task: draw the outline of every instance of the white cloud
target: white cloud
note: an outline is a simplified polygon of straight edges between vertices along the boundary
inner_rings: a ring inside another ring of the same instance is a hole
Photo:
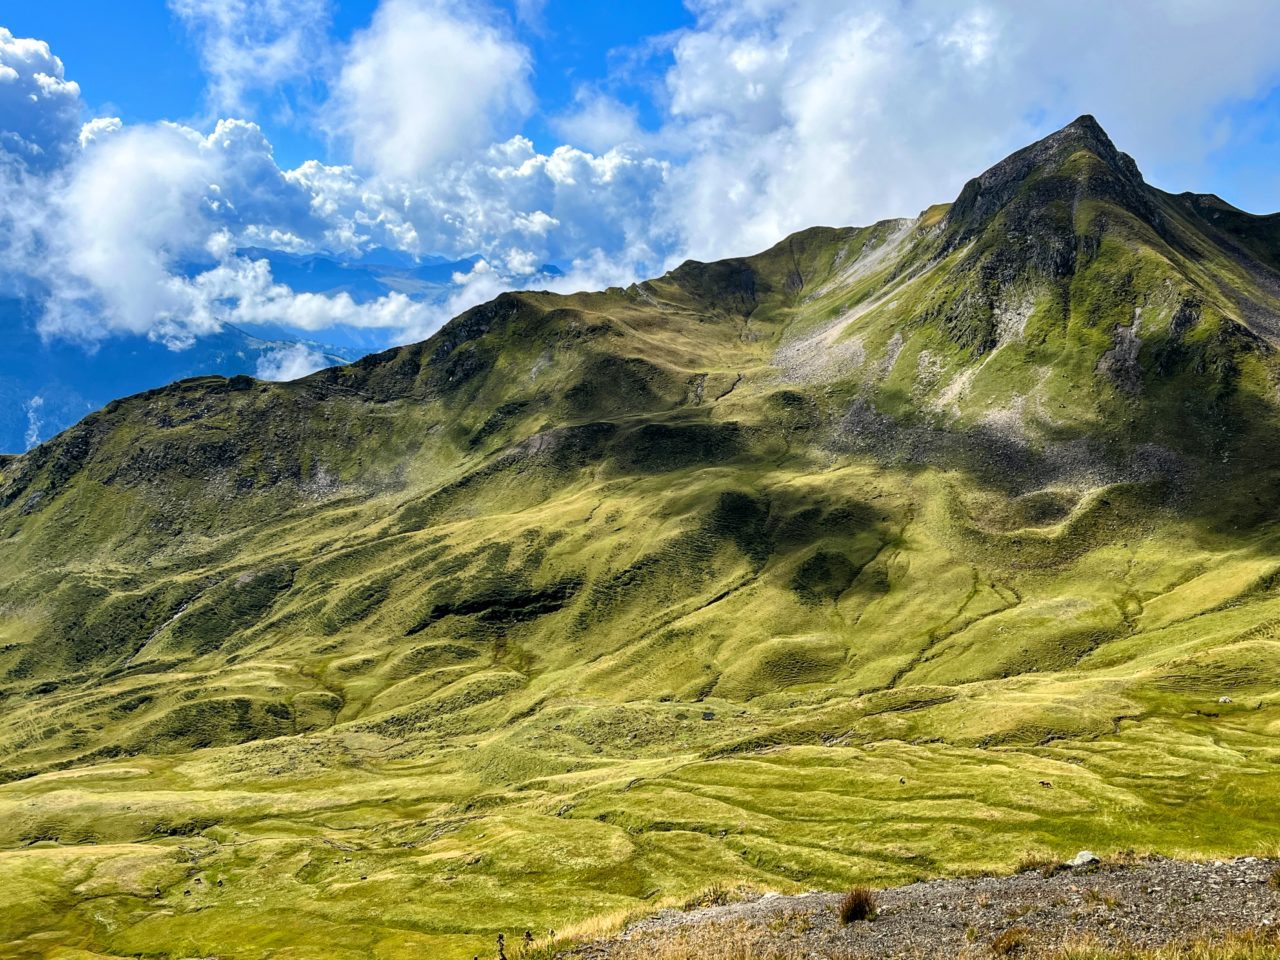
[[[547,0],[515,0],[515,8],[518,20],[535,31],[541,31],[545,28],[544,17]]]
[[[208,136],[176,124],[129,126],[103,124],[87,138],[83,154],[57,174],[14,191],[19,197],[42,191],[48,198],[37,221],[40,234],[12,255],[22,270],[43,284],[45,308],[39,322],[43,334],[90,342],[118,333],[145,334],[179,349],[229,323],[284,325],[311,331],[339,325],[396,332],[420,328],[428,309],[398,292],[360,304],[347,294],[298,293],[273,280],[268,262],[236,256],[239,246],[266,238],[301,247],[308,244],[295,230],[320,238],[327,225],[312,215],[312,195],[278,169],[260,129],[245,121],[221,121]]]
[[[313,160],[282,171],[261,128],[240,119],[195,127],[173,124],[125,125],[111,116],[82,123],[79,92],[45,45],[0,32],[0,162],[0,284],[7,293],[38,288],[48,303],[42,326],[48,334],[92,340],[129,330],[179,345],[227,323],[274,324],[317,332],[341,324],[404,340],[428,334],[450,316],[512,285],[550,286],[563,291],[618,285],[662,272],[687,255],[706,259],[761,250],[791,231],[817,223],[861,223],[910,213],[956,194],[964,180],[1004,154],[1083,112],[1095,112],[1124,148],[1179,189],[1216,142],[1205,131],[1226,105],[1259,97],[1276,84],[1280,6],[1242,0],[1243,14],[1226,18],[1208,0],[1025,6],[1010,0],[865,0],[692,0],[696,26],[668,40],[672,56],[655,129],[642,130],[638,110],[602,90],[588,89],[554,126],[567,143],[547,151],[511,130],[532,103],[530,52],[482,9],[440,0],[383,0],[372,22],[336,59],[333,96],[317,119],[351,147],[351,163]],[[200,39],[218,103],[243,101],[316,65],[303,55],[292,67],[276,56],[281,50],[313,50],[315,25],[329,16],[328,0],[171,0]],[[294,291],[274,278],[266,261],[236,254],[246,246],[355,256],[374,248],[484,258],[432,304],[396,292],[372,300]],[[553,280],[540,271],[550,261],[567,271]],[[1192,60],[1204,70],[1172,69]]]
[[[382,0],[369,27],[355,36],[346,54],[333,103],[336,132],[348,140],[357,163],[393,180],[419,180],[443,164],[486,146],[506,122],[520,118],[533,104],[529,80],[531,62],[528,50],[505,35],[499,27],[460,5],[442,0]]]
[[[308,331],[320,331],[339,325],[363,329],[378,329],[400,337],[406,331],[417,331],[427,324],[433,309],[396,291],[362,304],[344,292],[332,295],[293,291],[288,286],[274,282],[268,261],[232,257],[182,283],[194,314],[205,314],[213,324],[282,325]]]
[[[610,96],[594,91],[579,91],[573,109],[552,122],[556,133],[567,141],[589,150],[603,152],[623,144],[640,145],[652,140],[640,127],[637,109]]]
[[[90,120],[81,127],[78,139],[81,149],[86,148],[92,143],[119,131],[124,127],[119,117],[103,117]]]
[[[292,381],[306,376],[330,365],[324,354],[305,344],[298,343],[277,348],[264,353],[257,363],[256,372],[257,379],[280,382]]]
[[[57,164],[74,145],[79,131],[81,107],[79,86],[66,78],[62,61],[52,53],[47,43],[32,39],[17,38],[7,29],[0,27],[0,159],[6,156],[19,161],[33,169],[47,169]]]
[[[28,449],[38,444],[41,438],[41,433],[44,423],[42,414],[45,401],[42,395],[35,395],[23,404],[27,419],[28,426],[24,438]]]
[[[530,140],[519,136],[491,146],[468,160],[445,165],[426,185],[365,178],[350,166],[330,166],[310,161],[283,175],[309,195],[311,215],[325,226],[316,242],[332,250],[354,252],[376,245],[415,252],[460,256],[479,253],[494,261],[504,261],[515,248],[538,263],[567,262],[600,249],[615,255],[625,250],[647,250],[646,263],[651,269],[663,261],[651,242],[652,199],[661,191],[670,166],[634,147],[617,147],[599,155],[563,145],[549,154],[539,153]]]
[[[39,294],[38,285],[31,274],[43,262],[47,222],[50,217],[47,186],[44,178],[34,174],[22,164],[2,162],[3,154],[0,150],[0,295],[8,297],[31,297]]]
[[[407,196],[405,188],[372,183],[348,165],[325,165],[313,159],[282,175],[307,195],[311,214],[322,227],[321,235],[313,241],[316,245],[336,252],[357,253],[370,246],[381,246],[413,253],[430,252],[424,249],[406,212]]]
[[[51,239],[59,264],[49,278],[55,293],[42,321],[45,332],[93,338],[108,332],[154,333],[163,338],[181,338],[218,329],[216,323],[192,313],[189,298],[173,274],[175,262],[200,252],[208,239],[203,210],[216,177],[215,159],[192,131],[171,124],[125,129],[90,145],[54,199],[57,228]]]
[[[1263,96],[1280,78],[1280,50],[1272,40],[1280,29],[1280,5],[1249,0],[1228,16],[1211,0],[1104,2],[1026,5],[1015,0],[901,3],[896,0],[872,0],[854,5],[827,0],[695,0],[696,25],[678,38],[667,80],[671,111],[662,139],[681,154],[662,199],[662,220],[679,238],[674,247],[704,259],[763,248],[792,231],[818,223],[861,223],[914,213],[929,203],[952,199],[966,180],[1003,155],[1082,113],[1096,113],[1118,142],[1146,166],[1187,178],[1208,152],[1207,125],[1233,99]]]
[[[645,251],[644,264],[650,269],[662,261],[653,237],[652,199],[663,189],[669,165],[626,145],[598,155],[564,145],[547,154],[539,153],[527,138],[517,137],[493,146],[469,163],[454,163],[428,187],[412,189],[405,193],[404,208],[425,250],[472,251],[499,258],[511,245],[534,253],[540,262],[566,262],[600,249],[616,256]]]
[[[169,0],[170,9],[184,22],[197,42],[202,64],[209,79],[211,104],[218,110],[241,114],[247,112],[252,94],[273,91],[281,85],[308,77],[328,51],[326,31],[331,15],[331,0]]]

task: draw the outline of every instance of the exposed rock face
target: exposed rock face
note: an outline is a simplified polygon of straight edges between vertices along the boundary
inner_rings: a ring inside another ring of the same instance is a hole
[[[1111,380],[1116,386],[1130,394],[1137,394],[1141,388],[1141,368],[1139,364],[1139,353],[1143,342],[1138,333],[1139,317],[1136,313],[1133,322],[1129,325],[1116,327],[1114,344],[1103,356],[1097,365],[1097,372]]]
[[[1085,198],[1110,201],[1153,223],[1162,217],[1132,157],[1117,150],[1108,136],[1092,116],[1084,115],[1061,130],[1005,159],[968,183],[946,215],[951,232],[949,247],[958,247],[980,233],[997,214],[1005,217],[1010,229],[1042,227],[1047,221],[1035,215],[1058,202],[1073,204]],[[1050,240],[1038,262],[1048,272],[1066,273],[1073,259],[1071,252],[1043,235],[1036,240]]]

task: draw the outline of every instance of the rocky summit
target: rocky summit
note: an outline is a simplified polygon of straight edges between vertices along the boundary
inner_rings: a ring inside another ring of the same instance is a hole
[[[1280,779],[1280,216],[1250,216],[1216,197],[1155,190],[1091,117],[1084,117],[969,181],[955,202],[863,228],[812,227],[755,256],[682,267],[632,287],[585,294],[511,293],[460,315],[431,339],[281,385],[208,376],[114,402],[28,454],[0,461],[0,944],[16,957],[468,958],[530,935],[536,945],[736,883],[783,893],[1011,870],[1027,857],[1062,861],[1082,849],[1218,859],[1275,851]]]

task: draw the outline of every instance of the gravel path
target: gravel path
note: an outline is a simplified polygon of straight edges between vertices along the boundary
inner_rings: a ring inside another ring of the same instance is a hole
[[[825,892],[789,897],[772,894],[746,902],[686,912],[667,911],[633,924],[616,937],[583,946],[563,956],[577,960],[608,960],[652,955],[664,943],[717,945],[733,941],[750,944],[754,951],[786,957],[847,958],[989,957],[1001,936],[1012,946],[1007,955],[1027,955],[1068,942],[1092,939],[1104,945],[1155,946],[1230,933],[1280,928],[1280,861],[1246,858],[1227,862],[1192,863],[1155,859],[1124,865],[1100,864],[1046,874],[1034,870],[1013,876],[924,882],[877,892],[879,915],[872,921],[841,925],[836,915],[841,896]]]

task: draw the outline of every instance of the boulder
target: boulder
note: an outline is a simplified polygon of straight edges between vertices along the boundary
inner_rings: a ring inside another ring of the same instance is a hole
[[[1102,860],[1090,850],[1082,850],[1074,857],[1066,862],[1064,866],[1074,869],[1099,864]]]

